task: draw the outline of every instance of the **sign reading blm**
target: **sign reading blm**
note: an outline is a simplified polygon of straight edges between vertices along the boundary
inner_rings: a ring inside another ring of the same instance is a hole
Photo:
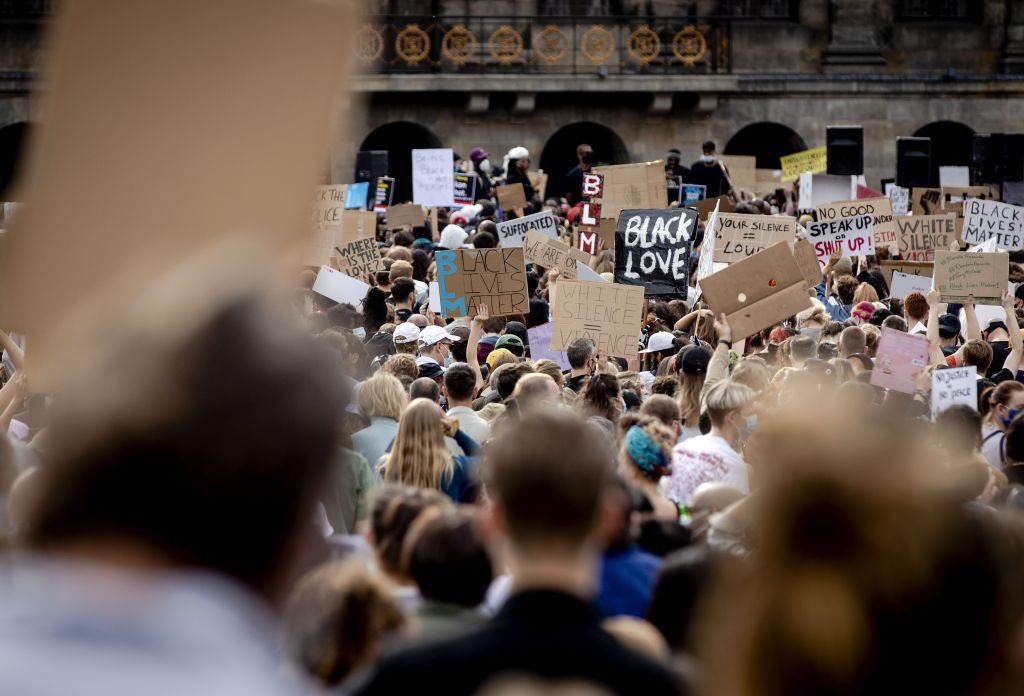
[[[697,211],[690,208],[672,208],[668,209],[628,209],[621,212],[617,221],[615,235],[615,283],[644,286],[646,296],[667,295],[686,297],[689,280],[689,262],[697,220]]]

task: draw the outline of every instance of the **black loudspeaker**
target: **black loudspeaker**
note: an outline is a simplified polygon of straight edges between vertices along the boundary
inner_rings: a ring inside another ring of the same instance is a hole
[[[971,181],[973,185],[994,181],[992,169],[988,155],[989,141],[990,136],[982,134],[973,134],[972,139],[971,172]]]
[[[355,178],[355,182],[375,182],[378,177],[388,176],[388,151],[378,150],[360,151],[357,154]]]
[[[831,175],[863,175],[863,126],[828,126],[826,130],[827,164],[827,173]]]
[[[922,187],[930,186],[931,138],[909,137],[897,137],[897,168],[896,181],[897,185],[903,188]]]
[[[1024,181],[1024,133],[1005,134],[1003,141],[1003,148],[1001,160],[1001,169],[999,181],[1019,182]]]

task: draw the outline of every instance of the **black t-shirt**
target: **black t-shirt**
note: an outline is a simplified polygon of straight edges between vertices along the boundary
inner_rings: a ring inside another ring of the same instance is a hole
[[[711,198],[726,194],[731,190],[729,181],[718,160],[710,164],[700,161],[696,162],[691,166],[689,183],[706,186],[706,197]]]
[[[566,379],[565,386],[574,392],[578,393],[581,392],[589,378],[589,375],[580,375]]]
[[[993,351],[993,358],[988,370],[987,376],[990,378],[997,373],[1001,371],[1006,359],[1010,352],[1009,340],[997,341],[988,342]]]
[[[413,311],[410,309],[406,309],[396,309],[395,311],[396,319],[400,322],[406,322],[413,315]]]
[[[565,177],[566,181],[566,191],[572,205],[582,200],[582,192],[583,170],[580,164],[568,171]]]

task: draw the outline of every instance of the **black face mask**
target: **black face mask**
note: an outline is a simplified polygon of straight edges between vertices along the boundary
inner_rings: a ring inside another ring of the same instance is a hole
[[[588,152],[584,154],[581,159],[583,163],[588,165],[593,163],[594,158],[592,152]]]

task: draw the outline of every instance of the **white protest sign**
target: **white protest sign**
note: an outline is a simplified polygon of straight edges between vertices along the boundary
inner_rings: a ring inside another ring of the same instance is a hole
[[[428,305],[429,309],[437,314],[441,314],[441,307],[439,285],[438,281],[431,281],[428,285],[428,293],[429,301]]]
[[[700,281],[704,278],[714,273],[718,269],[715,269],[714,254],[715,240],[713,232],[717,225],[717,219],[719,212],[719,204],[717,201],[715,207],[710,215],[705,226],[705,231],[697,266],[696,275],[697,286],[699,287]],[[804,175],[801,175],[801,183],[804,179]]]
[[[814,174],[809,208],[815,208],[835,202],[856,199],[856,177],[848,176],[821,174]]]
[[[810,210],[814,208],[812,203],[813,197],[813,175],[808,172],[800,173],[798,188],[798,210]]]
[[[994,237],[978,245],[968,248],[967,253],[994,253],[997,251],[996,240]]]
[[[450,148],[440,148],[438,149],[413,149],[412,154],[413,202],[420,205],[451,207],[454,202],[454,178],[452,174],[453,152]]]
[[[814,246],[816,257],[821,261],[827,260],[837,249],[844,256],[872,255],[875,251],[872,218],[871,214],[856,216],[806,223],[808,239]]]
[[[1020,250],[1024,245],[1024,208],[995,201],[972,198],[964,201],[964,220],[962,234],[963,241],[970,245],[980,244],[994,238],[998,249]]]
[[[499,247],[522,247],[529,230],[535,230],[553,239],[557,239],[558,224],[552,212],[547,211],[503,222],[497,224]]]
[[[891,202],[893,215],[903,216],[907,215],[909,208],[909,189],[893,185],[887,185],[887,193]]]
[[[964,405],[977,410],[977,369],[971,365],[967,367],[936,370],[932,373],[932,380],[931,403],[933,420],[943,411],[955,405]]]
[[[357,280],[342,272],[322,265],[311,290],[338,303],[348,303],[358,308],[365,297],[370,287],[367,283]]]
[[[939,166],[939,177],[940,187],[966,187],[970,186],[969,175],[969,168],[965,166]]]
[[[577,259],[577,280],[596,282],[607,282],[604,278],[593,270],[585,263]]]
[[[890,296],[894,298],[902,299],[912,292],[917,292],[926,295],[932,286],[932,278],[929,276],[921,276],[909,274],[894,270],[890,287]]]

